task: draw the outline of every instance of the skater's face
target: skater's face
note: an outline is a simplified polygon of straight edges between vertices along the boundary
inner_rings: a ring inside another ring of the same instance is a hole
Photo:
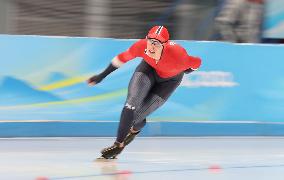
[[[158,60],[159,59],[160,59],[162,53],[163,47],[163,43],[162,43],[158,40],[157,39],[147,38],[147,54],[151,57]]]

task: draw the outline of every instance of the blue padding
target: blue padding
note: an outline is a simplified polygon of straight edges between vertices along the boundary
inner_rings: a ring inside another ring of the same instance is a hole
[[[149,122],[143,130],[140,136],[284,136],[284,124],[280,123],[276,124],[260,123],[203,123],[181,122]],[[0,137],[87,137],[94,136],[98,137],[115,136],[116,134],[118,123],[116,122],[2,122],[0,125]]]

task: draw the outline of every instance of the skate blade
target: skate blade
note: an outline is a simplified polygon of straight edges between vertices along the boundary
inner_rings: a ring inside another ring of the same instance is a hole
[[[115,158],[106,158],[102,156],[95,159],[96,162],[109,162],[117,160],[116,156]]]

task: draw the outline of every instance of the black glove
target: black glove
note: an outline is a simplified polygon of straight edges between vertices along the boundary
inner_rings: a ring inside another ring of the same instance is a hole
[[[112,72],[116,70],[118,68],[114,66],[113,66],[111,62],[110,65],[101,73],[97,75],[95,75],[88,79],[87,82],[89,84],[97,84],[101,82],[104,78]]]
[[[95,75],[93,76],[87,80],[87,83],[90,84],[96,84],[100,83],[103,79],[100,75]]]
[[[183,72],[186,74],[188,74],[194,71],[192,68],[190,68],[186,70]]]

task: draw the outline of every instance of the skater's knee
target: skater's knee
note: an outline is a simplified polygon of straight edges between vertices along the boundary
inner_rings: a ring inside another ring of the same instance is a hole
[[[127,102],[124,107],[125,108],[129,110],[130,110],[134,111],[136,108],[135,104],[133,103]]]
[[[125,106],[123,106],[129,109],[135,110],[140,109],[138,108],[142,105],[140,104],[145,100],[140,97],[137,97],[137,95],[134,96],[130,95],[129,97],[128,95],[126,102],[125,101]]]

